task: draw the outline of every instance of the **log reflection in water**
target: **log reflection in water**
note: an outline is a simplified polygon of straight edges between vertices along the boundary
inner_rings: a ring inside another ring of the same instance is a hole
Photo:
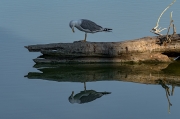
[[[29,72],[25,77],[29,78],[30,79],[41,79],[54,81],[63,82],[87,82],[98,81],[113,80],[120,81],[137,83],[144,84],[160,85],[164,88],[166,93],[166,97],[168,101],[168,109],[170,113],[170,106],[172,106],[169,97],[171,93],[171,97],[172,96],[174,92],[175,86],[180,86],[180,63],[178,62],[173,62],[175,63],[167,64],[79,64],[81,65],[75,64],[53,64],[55,65],[47,64],[35,65],[35,67],[40,71],[38,72]],[[172,85],[172,90],[170,94],[170,91],[168,85]],[[97,92],[92,90],[88,92],[95,93],[95,92]],[[86,87],[84,84],[84,88]]]
[[[40,79],[56,81],[61,82],[86,82],[97,81],[114,80],[119,81],[132,82],[146,84],[159,84],[155,81],[161,78],[161,79],[165,79],[167,80],[167,84],[176,86],[180,86],[180,74],[176,72],[180,72],[180,69],[177,68],[180,67],[180,65],[177,63],[173,64],[136,64],[132,65],[128,64],[79,64],[81,65],[76,64],[72,65],[72,64],[67,65],[63,64],[55,65],[35,65],[35,67],[41,72],[29,72],[26,76],[27,78],[32,79]]]

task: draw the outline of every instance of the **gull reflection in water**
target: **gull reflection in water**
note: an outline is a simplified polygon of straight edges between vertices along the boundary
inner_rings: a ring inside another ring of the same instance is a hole
[[[70,103],[74,104],[75,103],[81,104],[90,102],[96,100],[98,98],[102,97],[104,95],[111,94],[111,92],[98,92],[94,90],[86,90],[86,84],[84,81],[84,91],[81,91],[81,92],[74,95],[74,91],[72,91],[72,93],[69,97],[68,99]]]

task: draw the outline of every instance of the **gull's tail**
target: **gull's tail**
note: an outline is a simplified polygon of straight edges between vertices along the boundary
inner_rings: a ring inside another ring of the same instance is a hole
[[[107,94],[111,94],[111,92],[100,92],[101,94],[106,95]]]
[[[112,29],[108,28],[104,28],[103,31],[107,32],[111,32]]]

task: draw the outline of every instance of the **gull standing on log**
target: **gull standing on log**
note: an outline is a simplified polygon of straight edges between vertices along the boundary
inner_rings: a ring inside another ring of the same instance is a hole
[[[75,26],[78,30],[85,32],[85,37],[84,41],[86,41],[87,35],[87,33],[92,33],[101,32],[105,31],[103,32],[111,32],[112,29],[108,28],[104,28],[99,25],[98,26],[95,22],[85,19],[81,19],[77,20],[74,20],[70,21],[69,25],[73,32],[75,32],[74,29]]]

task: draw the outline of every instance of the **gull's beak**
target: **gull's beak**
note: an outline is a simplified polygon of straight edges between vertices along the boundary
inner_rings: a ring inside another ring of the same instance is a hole
[[[72,29],[73,34],[75,31],[74,30],[74,26]]]

